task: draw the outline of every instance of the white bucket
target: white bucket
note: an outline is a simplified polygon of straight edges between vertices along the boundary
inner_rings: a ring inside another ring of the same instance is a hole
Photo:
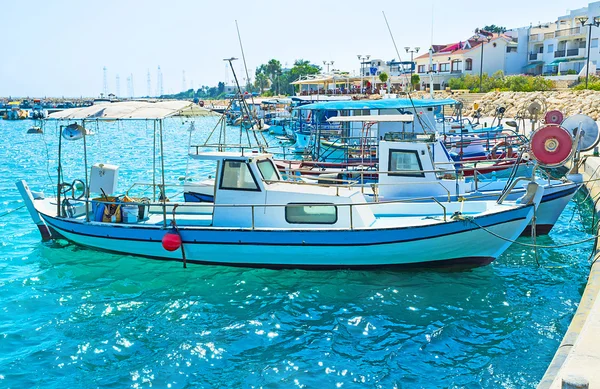
[[[139,210],[138,205],[122,205],[121,207],[122,215],[122,219],[123,223],[136,223],[138,222],[138,218]]]

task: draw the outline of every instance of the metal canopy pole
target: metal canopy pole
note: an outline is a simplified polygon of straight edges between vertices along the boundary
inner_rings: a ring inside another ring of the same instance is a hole
[[[64,126],[62,124],[59,128],[59,134],[58,132],[59,140],[58,155],[57,178],[57,217],[61,217],[60,199],[61,191],[61,174],[62,168],[61,164],[62,148],[62,131]]]
[[[157,201],[156,200],[156,120],[154,120],[153,123],[153,202]]]
[[[83,188],[86,200],[85,204],[86,216],[86,222],[90,222],[89,213],[89,194],[88,173],[87,150],[86,135],[87,131],[85,127],[85,118],[82,122],[83,132],[84,157],[85,180],[85,187]],[[73,188],[73,193],[75,193],[75,188]]]
[[[163,226],[165,227],[167,226],[166,213],[166,199],[167,199],[166,195],[164,167],[164,159],[163,136],[163,119],[158,119],[160,120],[159,124],[160,132],[160,145],[161,167],[161,177],[162,191],[163,213]]]

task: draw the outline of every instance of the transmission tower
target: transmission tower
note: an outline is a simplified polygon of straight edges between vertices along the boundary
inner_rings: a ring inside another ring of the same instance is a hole
[[[103,68],[103,92],[104,96],[107,96],[108,94],[108,88],[107,73],[107,69],[105,65]]]
[[[157,86],[156,95],[159,97],[163,95],[163,79],[162,72],[160,66],[158,66],[157,73]]]
[[[151,85],[151,78],[150,71],[148,68],[147,73],[147,96],[150,97],[152,96]]]
[[[131,98],[133,98],[135,94],[134,89],[134,83],[133,74],[130,74],[131,90]]]
[[[120,77],[117,73],[116,78],[116,95],[117,97],[121,96],[120,91]]]

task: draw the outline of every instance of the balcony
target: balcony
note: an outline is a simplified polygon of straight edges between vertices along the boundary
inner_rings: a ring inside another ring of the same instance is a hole
[[[555,37],[553,32],[549,33],[545,33],[544,35],[544,39],[553,39]]]
[[[539,35],[537,34],[533,34],[535,35],[530,35],[529,37],[529,41],[531,42],[535,42],[539,41]]]
[[[574,56],[578,56],[579,54],[579,48],[574,48],[576,49],[570,49],[566,50],[566,55],[567,57]]]
[[[565,37],[579,35],[583,32],[581,32],[581,27],[580,26],[567,29],[559,30],[555,32],[555,37]]]
[[[529,56],[529,61],[537,61],[538,59],[538,53],[530,53]]]
[[[565,57],[566,53],[566,50],[558,50],[554,52],[554,57],[556,58],[560,58]]]

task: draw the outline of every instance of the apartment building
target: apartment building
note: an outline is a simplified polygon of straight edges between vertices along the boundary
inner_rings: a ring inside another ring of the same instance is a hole
[[[588,48],[590,52],[590,73],[596,73],[596,65],[600,59],[600,51],[598,43],[600,36],[600,27],[590,26],[595,17],[600,17],[600,2],[594,2],[585,7],[570,11],[566,14],[557,18],[556,22],[530,27],[528,50],[528,63],[524,68],[524,73],[536,75],[551,75],[580,74],[585,70]],[[591,38],[588,46],[588,38],[591,32]]]

